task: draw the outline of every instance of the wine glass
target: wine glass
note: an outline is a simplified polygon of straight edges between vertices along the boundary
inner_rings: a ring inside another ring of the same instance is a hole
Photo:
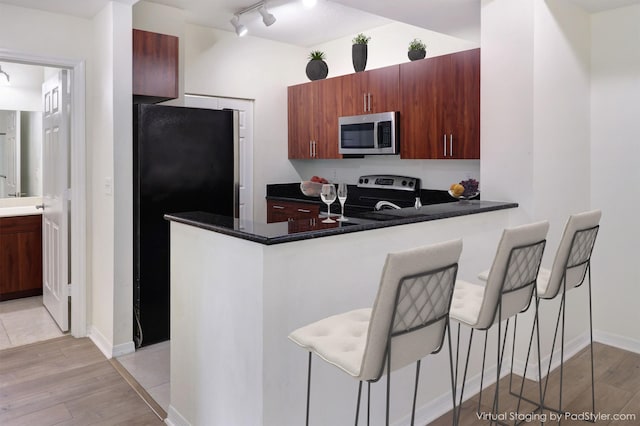
[[[344,207],[347,197],[347,184],[345,183],[339,183],[338,185],[337,192],[337,196],[339,201],[341,205],[341,216],[337,220],[342,222],[343,221],[348,221],[349,219],[344,216]]]
[[[332,203],[336,200],[336,187],[332,184],[323,184],[321,191],[321,198],[324,203],[327,204],[328,209],[327,218],[321,222],[326,223],[335,223],[335,220],[331,219],[330,214],[330,207]]]

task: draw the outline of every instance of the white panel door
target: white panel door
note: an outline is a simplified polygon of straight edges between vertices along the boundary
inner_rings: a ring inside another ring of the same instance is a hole
[[[250,231],[253,223],[253,111],[253,101],[244,99],[211,97],[199,95],[185,95],[185,106],[190,107],[212,109],[231,109],[239,111],[239,212],[240,226]]]
[[[43,83],[43,100],[44,104],[43,125],[43,286],[43,303],[63,332],[69,330],[68,271],[68,227],[69,217],[68,186],[69,132],[70,97],[67,70],[62,70]]]

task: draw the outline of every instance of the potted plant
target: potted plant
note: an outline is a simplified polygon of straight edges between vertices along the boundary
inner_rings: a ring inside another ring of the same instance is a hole
[[[310,52],[309,57],[308,56],[309,61],[306,67],[306,74],[309,79],[313,81],[326,78],[328,71],[328,66],[324,60],[325,57],[325,53],[317,50]]]
[[[426,46],[421,40],[416,38],[412,40],[409,44],[408,51],[408,56],[411,61],[419,60],[420,59],[424,59],[426,55]]]
[[[371,37],[367,36],[360,32],[352,41],[353,44],[352,49],[352,59],[354,68],[356,72],[360,72],[364,71],[366,67],[367,57],[367,45]]]

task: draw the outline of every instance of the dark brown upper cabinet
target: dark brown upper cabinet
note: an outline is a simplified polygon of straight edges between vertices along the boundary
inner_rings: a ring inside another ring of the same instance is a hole
[[[480,49],[474,49],[426,59],[400,65],[401,115],[401,158],[416,159],[480,159]]]
[[[134,29],[133,34],[133,103],[156,103],[180,97],[179,96],[178,69],[179,65],[179,37]]]

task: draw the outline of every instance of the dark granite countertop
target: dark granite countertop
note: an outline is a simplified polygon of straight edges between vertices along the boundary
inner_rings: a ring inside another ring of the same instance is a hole
[[[348,222],[338,222],[331,224],[325,224],[322,217],[318,218],[275,223],[253,222],[241,222],[237,219],[204,212],[192,212],[178,213],[165,215],[165,219],[263,244],[270,245],[370,230],[454,217],[519,207],[517,203],[474,200],[467,203],[456,202],[436,204],[424,206],[417,211],[412,207],[395,210],[386,210],[383,214],[394,216],[384,221],[350,218]]]

